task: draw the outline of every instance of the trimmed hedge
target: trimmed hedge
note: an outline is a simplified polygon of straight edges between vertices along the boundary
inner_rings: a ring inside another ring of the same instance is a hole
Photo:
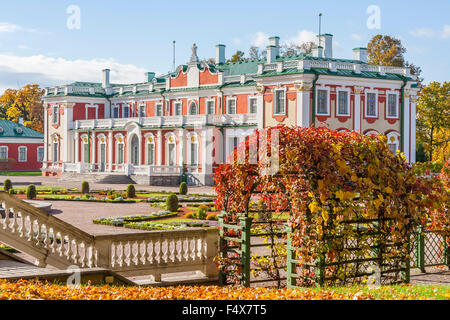
[[[179,194],[182,195],[186,195],[188,192],[188,187],[186,182],[182,182],[180,185],[179,190]]]
[[[179,208],[179,204],[178,197],[174,194],[172,194],[168,196],[166,200],[166,209],[172,212],[177,212]]]
[[[5,179],[4,182],[4,191],[9,191],[9,189],[12,189],[13,185],[12,186],[12,181],[9,179]]]
[[[93,222],[95,224],[109,225],[116,226],[124,226],[129,223],[147,221],[163,218],[167,218],[176,216],[178,214],[168,211],[159,211],[159,212],[146,215],[125,216],[94,219]]]
[[[27,199],[35,199],[36,197],[37,192],[36,189],[35,185],[32,184],[27,187],[26,192]]]
[[[136,196],[136,191],[134,185],[130,184],[127,188],[126,193],[127,198],[135,198]]]
[[[85,194],[88,193],[89,193],[89,183],[87,181],[83,181],[81,185],[81,193]]]

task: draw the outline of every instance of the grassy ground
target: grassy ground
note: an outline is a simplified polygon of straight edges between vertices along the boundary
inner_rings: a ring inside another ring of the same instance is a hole
[[[356,286],[345,288],[317,288],[311,289],[305,288],[292,290],[286,289],[225,287],[207,286],[189,287],[185,286],[171,287],[136,287],[102,286],[90,286],[70,287],[44,282],[22,280],[15,282],[0,279],[0,300],[10,299],[14,300],[18,299],[33,300],[39,299],[50,300],[146,300],[150,299],[161,300],[282,300],[450,300],[450,286],[425,286],[413,285],[385,286],[371,289],[365,286]]]
[[[15,176],[40,176],[42,175],[41,171],[4,171],[0,171],[0,175]]]

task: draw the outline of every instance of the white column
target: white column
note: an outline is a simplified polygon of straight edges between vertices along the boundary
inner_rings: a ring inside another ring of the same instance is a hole
[[[201,149],[202,155],[201,153],[202,159],[202,173],[207,175],[212,173],[212,161],[213,163],[212,154],[212,129],[208,128],[206,128],[202,130],[202,145]]]
[[[112,165],[113,149],[114,145],[113,144],[113,135],[111,130],[108,135],[108,160],[109,164],[108,165],[109,169],[108,171],[112,172]]]
[[[410,96],[411,110],[411,120],[410,124],[411,130],[411,137],[410,141],[411,147],[410,162],[415,164],[416,160],[416,106],[417,96],[413,95]]]
[[[183,154],[185,150],[184,146],[185,142],[183,139],[183,133],[184,129],[179,129],[178,132],[178,139],[179,143],[178,144],[178,148],[179,156],[178,165],[181,166],[183,165]]]
[[[160,166],[162,165],[162,133],[163,132],[159,131],[157,133],[157,165]]]
[[[410,155],[410,129],[411,131],[410,122],[410,102],[409,95],[405,93],[404,98],[404,103],[403,114],[401,115],[403,118],[404,122],[402,135],[403,143],[403,152],[405,155],[406,160],[408,163],[411,162]]]
[[[297,95],[297,119],[296,124],[301,127],[306,128],[310,127],[311,123],[311,118],[310,95],[310,91],[312,87],[312,82],[300,81],[302,82],[296,83]]]
[[[96,142],[95,133],[94,130],[91,134],[91,164],[95,164],[95,160]]]
[[[354,131],[361,133],[361,96],[360,96],[363,89],[363,87],[359,86],[355,86],[354,89]]]
[[[75,133],[74,141],[75,145],[75,152],[74,159],[74,163],[79,163],[79,152],[80,154],[79,145],[79,134],[77,130]]]
[[[48,126],[48,104],[44,104],[44,151],[43,164],[43,168],[45,168],[47,167],[48,155],[48,134],[49,134],[47,126]]]
[[[264,101],[263,88],[261,88],[257,97],[257,128],[260,129],[264,128]]]

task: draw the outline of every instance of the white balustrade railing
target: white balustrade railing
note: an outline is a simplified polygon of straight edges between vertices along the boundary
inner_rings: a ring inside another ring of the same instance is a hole
[[[17,249],[35,258],[37,265],[42,267],[50,265],[60,269],[65,269],[69,266],[74,265],[84,268],[98,267],[110,269],[124,276],[152,275],[155,281],[160,281],[163,274],[192,271],[199,271],[211,279],[216,279],[218,274],[213,260],[218,252],[218,231],[216,227],[206,228],[192,228],[184,230],[158,231],[137,231],[133,233],[114,234],[93,236],[39,209],[4,192],[0,192],[0,241]]]
[[[181,166],[150,166],[149,173],[149,175],[181,175],[183,171],[183,167]]]

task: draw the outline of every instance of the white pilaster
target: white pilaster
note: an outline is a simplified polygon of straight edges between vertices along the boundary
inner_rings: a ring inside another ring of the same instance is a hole
[[[96,147],[96,143],[95,132],[92,132],[91,135],[91,164],[95,164]]]
[[[43,164],[43,168],[45,168],[47,167],[48,155],[48,104],[44,104],[44,151]]]
[[[402,136],[403,142],[403,152],[405,155],[406,160],[408,163],[411,162],[410,155],[410,136],[411,132],[410,119],[411,119],[410,114],[410,102],[409,95],[405,93],[404,98],[404,104],[403,113],[401,116],[403,117],[404,121]]]
[[[354,131],[361,133],[361,92],[362,94],[363,87],[359,86],[355,86],[354,89]]]
[[[113,135],[111,130],[108,135],[108,171],[112,172],[112,165],[113,149],[114,145],[113,144]]]
[[[311,115],[310,100],[310,91],[312,87],[312,82],[301,81],[297,83],[296,82],[295,86],[297,90],[297,118],[296,122],[297,126],[300,126],[306,128],[310,127],[311,123],[310,122]]]
[[[417,118],[416,110],[416,106],[417,96],[413,95],[410,97],[411,107],[411,142],[410,140],[411,146],[411,152],[410,156],[411,160],[411,164],[416,162],[416,116]]]
[[[201,150],[202,154],[202,173],[208,175],[212,173],[212,165],[213,161],[212,154],[212,150],[213,146],[212,141],[212,133],[213,129],[210,128],[206,128],[202,130],[202,146]]]
[[[160,166],[162,165],[162,132],[159,130],[157,133],[157,165]]]
[[[262,86],[258,86],[257,91],[258,89],[257,102],[257,128],[260,129],[264,128],[264,87]]]
[[[185,150],[184,145],[185,143],[183,135],[184,129],[179,129],[178,132],[178,139],[179,143],[178,144],[179,156],[178,165],[181,166],[183,165],[183,154]]]

